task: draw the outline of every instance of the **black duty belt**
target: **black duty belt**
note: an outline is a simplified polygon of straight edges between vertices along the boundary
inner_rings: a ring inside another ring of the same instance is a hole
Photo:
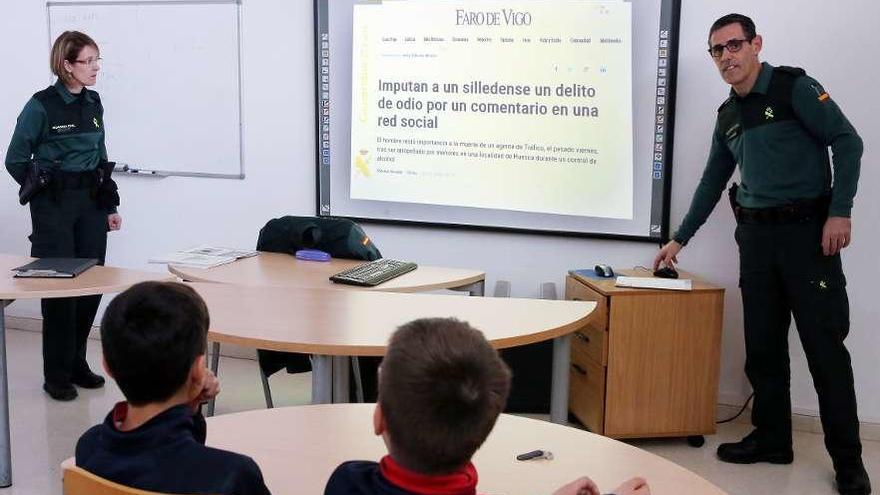
[[[95,183],[95,175],[93,171],[80,172],[56,171],[53,176],[53,181],[57,181],[57,186],[66,189],[76,189],[91,188]]]
[[[743,224],[759,224],[774,225],[809,222],[815,220],[823,220],[827,217],[830,197],[821,197],[810,200],[804,200],[782,206],[763,208],[748,208],[742,207],[737,204],[734,208],[734,213],[738,223]]]

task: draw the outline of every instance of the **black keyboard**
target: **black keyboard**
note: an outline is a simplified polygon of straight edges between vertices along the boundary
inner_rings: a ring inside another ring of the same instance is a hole
[[[384,258],[347,269],[329,277],[331,281],[344,284],[363,286],[375,286],[409,272],[414,270],[418,267],[416,263]]]

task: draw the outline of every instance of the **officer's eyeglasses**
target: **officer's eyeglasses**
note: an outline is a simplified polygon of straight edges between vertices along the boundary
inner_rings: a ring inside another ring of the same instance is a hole
[[[102,60],[103,59],[99,57],[97,58],[91,58],[83,60],[75,60],[72,62],[87,65],[91,67],[94,67],[99,65]]]
[[[714,58],[719,60],[722,56],[725,48],[731,53],[735,53],[741,50],[743,43],[750,43],[752,39],[732,39],[724,44],[717,44],[709,48],[708,53]]]

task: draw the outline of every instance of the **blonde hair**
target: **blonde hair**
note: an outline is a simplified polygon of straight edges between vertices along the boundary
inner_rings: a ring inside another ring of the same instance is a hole
[[[75,62],[83,48],[90,46],[97,50],[99,50],[95,41],[87,35],[78,31],[65,31],[56,39],[53,45],[50,56],[50,67],[53,73],[63,81],[68,82],[72,75],[65,69],[64,62],[65,60],[71,63]]]

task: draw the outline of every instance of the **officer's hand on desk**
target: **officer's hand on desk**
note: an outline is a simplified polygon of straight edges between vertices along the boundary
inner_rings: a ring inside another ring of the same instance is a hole
[[[674,267],[674,263],[678,263],[677,255],[684,246],[673,240],[662,247],[654,259],[653,269],[656,270],[660,267],[661,261],[665,266]]]
[[[851,222],[850,218],[844,217],[829,217],[826,221],[824,225],[822,237],[822,244],[823,254],[827,256],[832,256],[838,254],[841,250],[849,245],[851,240]]]
[[[113,231],[120,230],[122,225],[122,217],[118,213],[108,214],[108,224],[109,230]]]

